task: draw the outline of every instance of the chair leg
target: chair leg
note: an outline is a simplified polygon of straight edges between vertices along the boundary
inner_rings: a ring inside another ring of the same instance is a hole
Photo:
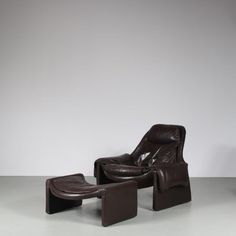
[[[68,200],[59,198],[53,195],[51,191],[49,186],[50,184],[50,180],[48,180],[46,184],[46,212],[49,214],[57,213],[58,212],[71,208],[82,205],[82,200]]]
[[[160,192],[154,184],[153,191],[153,210],[157,211],[171,207],[181,204],[191,201],[191,194],[190,185],[186,186],[182,187],[184,186],[170,188],[170,189],[163,192]]]
[[[101,164],[98,164],[96,170],[96,184],[99,185],[111,183],[113,183],[113,181],[109,180],[105,175],[102,169]]]
[[[106,187],[106,189],[102,197],[102,224],[103,226],[107,226],[121,221],[129,219],[136,216],[137,214],[137,186],[136,182],[132,181],[128,181],[130,182],[117,183],[114,185],[109,186],[111,187]]]

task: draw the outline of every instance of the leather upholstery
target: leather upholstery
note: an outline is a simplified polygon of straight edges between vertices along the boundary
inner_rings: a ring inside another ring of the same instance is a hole
[[[163,164],[171,165],[179,162],[183,162],[182,151],[180,154],[179,149],[183,146],[185,135],[185,130],[183,127],[172,125],[168,125],[159,124],[152,126],[150,130],[146,133],[139,144],[134,151],[130,154],[124,154],[120,156],[116,157],[106,158],[101,158],[95,161],[95,170],[94,172],[96,177],[96,171],[97,165],[100,165],[101,170],[104,176],[111,180],[114,178],[110,178],[113,174],[116,179],[120,179],[121,182],[127,177],[133,176],[134,181],[139,176],[143,175],[148,172],[153,170],[153,167],[157,167]],[[171,180],[175,181],[175,176],[169,176],[168,178],[169,182]],[[167,170],[163,175],[171,175],[172,172]],[[152,186],[152,181],[143,185],[145,186]],[[142,157],[146,157],[143,160]],[[170,183],[168,186],[172,186]]]
[[[102,185],[94,185],[87,182],[82,173],[72,175],[64,176],[48,179],[46,182],[46,213],[51,214],[56,213],[70,208],[82,205],[82,200],[90,198],[97,197],[102,199],[102,210],[101,214],[102,218],[102,225],[106,226],[125,220],[129,219],[137,215],[137,186],[136,182],[132,181],[128,181],[123,183],[114,183]]]
[[[82,195],[90,194],[96,191],[98,192],[101,188],[100,186],[91,184],[87,182],[82,174],[75,174],[77,175],[72,175],[60,177],[53,178],[51,181],[51,187],[53,191],[57,194],[58,193],[62,190],[65,195],[68,194],[68,195],[77,193],[76,194],[77,196]]]
[[[146,172],[144,167],[140,166],[132,166],[126,165],[114,164],[110,164],[108,165],[104,165],[103,168],[104,171],[109,173],[113,175],[128,177],[131,176],[136,176],[144,174]]]
[[[154,125],[150,130],[147,136],[148,140],[153,143],[164,144],[166,144],[174,142],[179,142],[180,140],[180,130],[177,128],[173,126],[161,125]]]
[[[139,144],[131,154],[125,154],[116,157],[100,158],[95,161],[94,166],[94,174],[97,179],[98,184],[117,182],[123,182],[129,180],[133,180],[137,182],[138,188],[141,188],[153,186],[154,181],[158,181],[157,186],[158,191],[167,191],[172,188],[182,186],[189,186],[188,167],[187,163],[183,160],[183,150],[185,139],[185,129],[183,126],[173,125],[156,124],[151,127],[141,140]]]

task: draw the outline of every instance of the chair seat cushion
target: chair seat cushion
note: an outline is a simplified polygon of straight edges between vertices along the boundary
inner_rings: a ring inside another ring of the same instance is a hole
[[[103,170],[109,174],[112,175],[128,177],[131,176],[138,176],[144,174],[146,172],[144,167],[138,166],[121,165],[117,164],[109,164],[107,165],[103,165]]]

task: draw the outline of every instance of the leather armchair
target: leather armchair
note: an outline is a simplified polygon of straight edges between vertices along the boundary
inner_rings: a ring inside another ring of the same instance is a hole
[[[191,201],[191,194],[187,163],[183,160],[183,150],[185,139],[185,128],[182,126],[172,125],[156,124],[146,133],[134,151],[130,154],[127,153],[119,156],[100,158],[95,161],[94,166],[94,175],[97,180],[97,184],[103,184],[117,182],[123,182],[129,180],[133,180],[137,182],[138,188],[144,188],[153,186],[153,210],[160,210],[180,204]]]

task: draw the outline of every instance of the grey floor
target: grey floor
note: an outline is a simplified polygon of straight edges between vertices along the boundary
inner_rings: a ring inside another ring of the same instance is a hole
[[[101,227],[100,210],[100,200],[95,198],[93,199],[84,200],[83,205],[84,206],[52,215],[47,215],[44,210],[45,208],[45,181],[46,177],[0,177],[0,236],[17,235],[17,236],[26,235],[42,236],[47,235],[71,235],[69,236],[78,235],[128,235],[170,235],[181,236],[186,235],[190,236],[209,235],[236,235],[236,178],[191,178],[193,202],[178,206],[165,210],[157,212],[152,211],[152,188],[139,190],[138,195],[138,217],[107,227]],[[94,178],[88,176],[87,180],[94,182]]]

